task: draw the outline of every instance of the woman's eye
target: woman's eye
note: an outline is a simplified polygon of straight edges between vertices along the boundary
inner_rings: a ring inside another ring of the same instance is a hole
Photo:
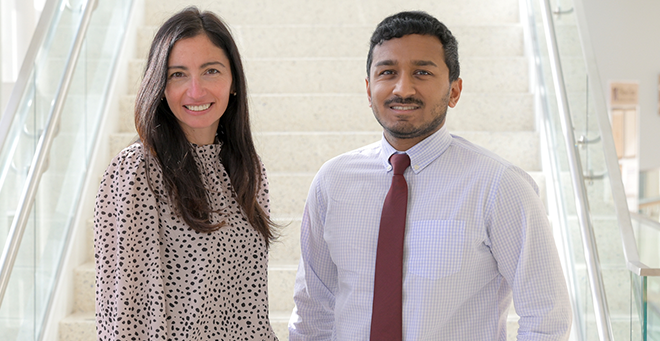
[[[170,78],[176,78],[184,76],[182,72],[173,72],[170,76]]]
[[[205,73],[210,74],[216,74],[220,73],[219,70],[215,69],[210,69]]]

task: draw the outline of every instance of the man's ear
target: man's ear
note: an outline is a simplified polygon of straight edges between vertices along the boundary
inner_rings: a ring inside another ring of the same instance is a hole
[[[462,90],[462,80],[463,79],[459,78],[454,81],[451,83],[450,98],[449,96],[448,106],[452,108],[454,108],[458,102],[460,98]]]
[[[369,103],[369,107],[372,107],[372,103],[371,94],[369,83],[369,77],[366,77],[365,79],[366,85],[366,89]]]

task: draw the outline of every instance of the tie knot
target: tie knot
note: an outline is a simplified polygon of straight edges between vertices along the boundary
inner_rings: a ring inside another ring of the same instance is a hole
[[[408,155],[404,153],[405,154],[394,154],[390,157],[390,161],[393,167],[393,170],[394,174],[399,175],[403,174],[405,170],[410,164],[410,159]]]

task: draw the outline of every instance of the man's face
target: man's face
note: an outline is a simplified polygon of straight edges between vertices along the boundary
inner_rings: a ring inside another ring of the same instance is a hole
[[[440,129],[444,123],[447,107],[454,107],[459,100],[463,82],[460,78],[453,82],[449,83],[449,71],[444,61],[444,48],[436,36],[412,34],[388,40],[374,47],[372,56],[373,60],[369,76],[366,81],[367,89],[370,105],[377,120],[384,129],[386,138],[391,145],[398,150],[403,151],[408,149]]]

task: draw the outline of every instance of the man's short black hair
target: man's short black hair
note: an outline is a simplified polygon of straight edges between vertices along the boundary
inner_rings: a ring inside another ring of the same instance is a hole
[[[423,11],[405,11],[389,16],[380,22],[372,35],[367,60],[367,77],[369,77],[373,51],[374,47],[381,44],[386,41],[395,38],[400,38],[404,36],[414,34],[436,36],[442,44],[444,49],[444,59],[449,71],[449,79],[451,83],[460,77],[460,68],[458,56],[458,45],[457,41],[448,28],[442,23],[434,17]]]

